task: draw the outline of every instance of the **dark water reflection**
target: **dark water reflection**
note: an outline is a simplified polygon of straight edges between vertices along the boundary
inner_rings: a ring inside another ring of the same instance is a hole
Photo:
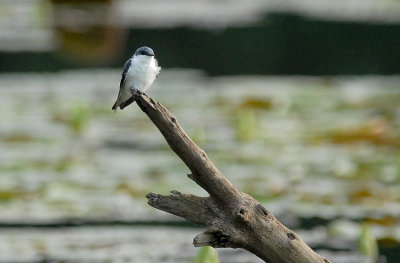
[[[394,74],[400,72],[400,61],[396,58],[400,57],[400,26],[396,24],[380,24],[315,20],[291,14],[268,14],[264,20],[250,25],[213,30],[188,27],[130,29],[115,27],[95,28],[91,31],[77,32],[58,29],[59,43],[58,51],[10,53],[0,51],[0,71],[51,71],[69,68],[108,66],[121,67],[127,58],[131,56],[138,46],[147,45],[153,48],[164,67],[195,68],[200,69],[210,75],[261,74],[304,74],[308,75],[377,74]]]

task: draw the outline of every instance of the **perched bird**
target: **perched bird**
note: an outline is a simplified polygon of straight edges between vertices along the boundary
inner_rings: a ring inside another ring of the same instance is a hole
[[[115,103],[112,108],[115,112],[118,107],[122,110],[127,106],[131,104],[134,100],[131,94],[131,89],[138,90],[143,92],[147,90],[153,83],[158,74],[160,73],[161,67],[158,66],[158,63],[154,56],[154,51],[150,48],[145,46],[137,49],[133,56],[126,62],[122,73],[122,77],[120,83],[120,87],[117,99]]]

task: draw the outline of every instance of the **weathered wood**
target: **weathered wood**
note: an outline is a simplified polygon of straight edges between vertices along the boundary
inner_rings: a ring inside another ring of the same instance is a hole
[[[183,130],[174,116],[170,113],[160,104],[141,92],[132,91],[132,95],[139,106],[148,116],[162,134],[171,148],[185,163],[192,173],[189,177],[209,193],[210,197],[199,197],[174,191],[168,196],[152,193],[147,195],[149,205],[164,211],[184,218],[197,224],[205,225],[209,229],[195,237],[193,242],[194,246],[203,246],[243,248],[258,256],[266,262],[275,263],[282,263],[291,262],[302,263],[331,262],[316,253],[294,232],[283,225],[265,208],[249,195],[238,190],[214,165],[203,150],[196,145]]]

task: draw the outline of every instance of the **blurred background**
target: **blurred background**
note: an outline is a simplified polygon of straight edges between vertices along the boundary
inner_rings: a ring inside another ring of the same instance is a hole
[[[151,192],[166,194],[172,190],[206,196],[205,192],[186,177],[188,170],[168,146],[158,131],[135,104],[114,114],[110,109],[116,98],[123,64],[139,46],[152,46],[163,70],[148,94],[170,110],[188,133],[206,152],[220,170],[240,189],[256,198],[287,226],[295,230],[314,250],[335,262],[397,262],[400,257],[400,69],[400,0],[306,0],[198,1],[58,0],[0,0],[0,262],[191,262],[199,249],[192,247],[192,238],[205,228],[149,207],[144,194]],[[221,262],[261,262],[257,257],[243,250],[217,249]]]

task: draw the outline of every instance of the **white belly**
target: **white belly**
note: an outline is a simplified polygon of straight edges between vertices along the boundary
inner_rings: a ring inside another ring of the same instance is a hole
[[[156,77],[159,72],[159,69],[156,64],[153,58],[151,56],[149,61],[140,59],[136,62],[137,57],[134,61],[127,75],[124,89],[125,88],[129,93],[129,89],[136,89],[144,92],[152,85]],[[147,57],[143,58],[147,60]]]

